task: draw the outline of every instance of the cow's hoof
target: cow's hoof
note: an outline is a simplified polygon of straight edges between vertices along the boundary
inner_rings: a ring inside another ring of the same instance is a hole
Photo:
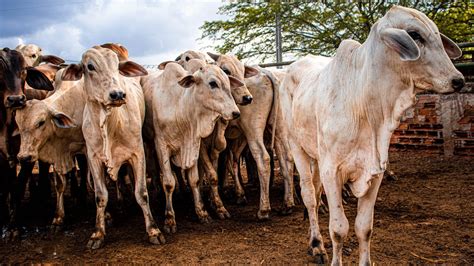
[[[91,238],[88,242],[87,244],[87,248],[93,250],[101,248],[104,244],[104,238]]]
[[[236,202],[237,205],[241,205],[242,206],[247,205],[247,200],[245,196],[246,195],[241,195],[243,196],[238,196]]]
[[[50,228],[50,233],[53,235],[58,233],[63,229],[63,225],[61,224],[52,224]]]
[[[10,228],[12,229],[7,229],[4,233],[2,237],[4,241],[5,242],[7,243],[15,241],[19,239],[20,237],[20,230],[17,228]]]
[[[148,236],[148,241],[152,244],[157,245],[164,244],[166,243],[165,238],[161,232],[157,235]]]
[[[171,219],[167,218],[166,220],[165,218],[164,226],[163,228],[165,232],[169,234],[172,233],[176,233],[177,229],[176,223],[174,219]]]
[[[329,262],[328,256],[326,252],[325,251],[321,251],[317,248],[309,248],[308,253],[309,255],[313,257],[314,261],[312,261],[316,264],[328,264]]]
[[[259,210],[257,213],[257,217],[259,221],[265,221],[270,219],[270,210]]]
[[[225,207],[222,207],[217,210],[216,209],[216,213],[219,218],[219,219],[224,220],[222,219],[230,218],[231,216],[227,210],[226,211]]]
[[[205,213],[199,216],[199,221],[203,224],[207,224],[211,222],[212,221],[211,217],[206,213],[208,212],[203,212]]]

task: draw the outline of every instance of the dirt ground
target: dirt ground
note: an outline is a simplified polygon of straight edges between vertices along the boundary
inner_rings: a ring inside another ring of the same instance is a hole
[[[277,179],[271,191],[272,216],[270,221],[258,222],[256,218],[258,199],[258,188],[247,185],[246,190],[248,202],[247,206],[236,206],[230,192],[222,196],[232,217],[228,220],[214,220],[209,224],[200,224],[196,218],[190,195],[175,198],[175,207],[178,232],[172,235],[166,234],[166,245],[153,246],[144,241],[145,229],[141,211],[133,204],[121,213],[115,212],[113,195],[109,203],[114,221],[107,231],[105,248],[91,252],[84,247],[94,228],[95,208],[91,200],[86,207],[80,207],[66,196],[66,224],[64,230],[51,237],[46,226],[51,219],[54,202],[49,204],[49,211],[42,210],[33,203],[25,203],[29,214],[24,217],[26,223],[21,241],[0,244],[0,263],[177,263],[181,264],[196,263],[304,264],[311,263],[311,257],[307,255],[307,242],[309,222],[303,219],[304,206],[298,205],[292,215],[280,216],[277,211],[282,202],[283,191],[281,181]],[[391,153],[391,166],[399,178],[395,181],[384,180],[381,187],[375,209],[375,220],[372,241],[372,259],[376,264],[401,263],[433,264],[437,263],[474,264],[474,158],[458,157],[447,159],[437,155],[429,155],[410,152]],[[345,208],[351,227],[349,235],[345,242],[344,261],[356,263],[358,259],[357,242],[353,227],[357,199],[351,198]],[[319,218],[326,249],[331,256],[331,246],[328,230],[328,214],[322,213]],[[163,224],[163,199],[154,197],[151,205],[160,228]]]

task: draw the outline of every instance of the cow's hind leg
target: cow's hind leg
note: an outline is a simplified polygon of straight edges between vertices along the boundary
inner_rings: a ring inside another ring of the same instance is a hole
[[[56,193],[57,194],[56,201],[56,206],[55,215],[52,222],[51,228],[51,232],[54,233],[58,232],[62,227],[63,226],[65,213],[64,208],[64,194],[66,183],[66,176],[62,174],[58,173],[54,173],[54,181]]]
[[[287,153],[289,152],[285,150],[284,145],[281,140],[277,139],[275,141],[275,150],[277,155],[280,168],[280,172],[283,176],[284,180],[284,205],[281,211],[281,213],[285,215],[287,214],[291,214],[295,205],[294,194],[294,190],[293,167],[293,162],[289,160]]]
[[[187,170],[188,180],[189,178],[189,184],[191,188],[193,194],[195,209],[197,215],[201,223],[208,223],[210,222],[210,218],[207,212],[204,208],[204,204],[203,204],[199,188],[200,183],[199,180],[198,165],[196,164]]]
[[[261,220],[269,219],[271,210],[269,197],[270,175],[270,157],[262,141],[252,141],[248,139],[248,144],[253,157],[254,157],[257,164],[259,178],[260,184],[260,205],[259,210],[257,214],[258,219]]]
[[[319,173],[317,167],[311,168],[311,159],[301,148],[296,145],[291,145],[292,150],[296,167],[300,175],[300,179],[301,195],[305,206],[307,210],[310,223],[309,254],[314,257],[317,264],[323,264],[328,262],[328,257],[324,245],[322,235],[321,236],[318,220],[318,211],[321,198],[320,196],[322,189]]]
[[[165,243],[165,239],[163,235],[157,226],[152,215],[149,205],[149,198],[147,188],[146,189],[145,163],[144,152],[142,156],[136,156],[132,157],[131,162],[135,179],[135,187],[134,191],[136,200],[140,206],[143,212],[146,227],[146,231],[148,235],[148,239],[150,243],[155,244]]]
[[[358,206],[357,215],[355,223],[355,231],[358,238],[359,244],[359,265],[371,265],[370,254],[370,241],[372,233],[373,226],[374,206],[376,201],[378,190],[380,186],[381,181],[383,177],[382,173],[373,179],[370,187],[367,193],[362,197],[358,199]]]

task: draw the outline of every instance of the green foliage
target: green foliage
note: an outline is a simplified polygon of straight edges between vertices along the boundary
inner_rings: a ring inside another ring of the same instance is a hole
[[[382,1],[326,2],[304,1],[232,1],[220,7],[219,13],[228,16],[229,20],[207,21],[201,26],[202,38],[217,41],[216,50],[222,53],[232,52],[241,58],[275,59],[275,16],[279,12],[282,26],[282,49],[284,54],[292,54],[297,56],[309,54],[333,55],[342,40],[347,39],[353,39],[362,42],[366,39],[372,25],[394,4],[415,8],[423,12],[435,22],[441,31],[456,42],[473,41],[474,37],[473,19],[474,15],[474,3],[469,0],[454,2],[403,1],[393,2]]]

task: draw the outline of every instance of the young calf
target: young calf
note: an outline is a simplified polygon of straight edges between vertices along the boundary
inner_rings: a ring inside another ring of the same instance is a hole
[[[56,189],[57,197],[56,213],[52,223],[52,227],[53,231],[57,231],[63,224],[64,216],[64,211],[63,196],[66,184],[66,174],[75,169],[75,156],[78,154],[85,154],[85,143],[81,129],[85,102],[84,90],[82,81],[59,81],[55,83],[56,91],[52,96],[42,100],[29,100],[25,107],[16,111],[16,120],[21,138],[20,152],[18,154],[18,159],[23,162],[27,162],[31,163],[40,160],[52,164],[56,173],[54,181]]]
[[[149,205],[149,199],[146,186],[145,167],[145,157],[141,132],[145,113],[145,109],[143,92],[137,79],[128,77],[142,76],[147,74],[146,70],[132,61],[119,61],[117,54],[109,49],[97,46],[88,50],[83,54],[81,63],[68,66],[62,76],[62,80],[77,80],[84,76],[84,88],[86,96],[86,104],[84,110],[82,128],[86,143],[89,166],[94,182],[97,211],[96,222],[96,230],[92,235],[87,245],[90,249],[97,249],[103,245],[105,234],[105,210],[108,199],[105,176],[105,170],[112,180],[116,181],[119,170],[122,164],[127,163],[132,167],[135,180],[135,197],[143,212],[149,242],[155,244],[164,243],[164,237],[154,222]]]
[[[374,208],[378,191],[388,159],[388,149],[392,132],[398,127],[400,115],[415,102],[415,92],[430,89],[443,94],[461,89],[464,84],[463,76],[455,68],[449,58],[458,58],[462,54],[457,45],[441,33],[433,22],[422,13],[413,9],[394,6],[373,26],[367,39],[363,44],[350,40],[343,41],[338,49],[335,58],[321,70],[321,61],[305,58],[309,64],[297,64],[290,66],[284,85],[280,87],[281,105],[289,133],[290,145],[301,180],[301,193],[310,219],[310,236],[309,243],[310,253],[318,259],[317,263],[326,263],[327,257],[318,223],[318,208],[322,184],[327,195],[330,214],[329,227],[333,253],[332,265],[341,265],[343,243],[348,233],[349,224],[344,212],[341,193],[343,184],[348,182],[354,195],[358,198],[357,216],[355,220],[355,230],[359,243],[359,264],[370,265],[370,242],[373,226]]]
[[[163,177],[162,182],[166,197],[166,210],[165,231],[170,232],[176,232],[176,225],[174,212],[172,204],[172,196],[175,186],[175,180],[171,170],[170,159],[176,165],[185,170],[193,193],[196,213],[202,222],[208,221],[208,213],[204,210],[198,185],[199,179],[197,162],[199,155],[201,140],[212,133],[216,120],[220,117],[230,120],[240,115],[239,111],[231,95],[231,88],[239,87],[244,84],[232,77],[228,77],[218,66],[208,64],[192,74],[186,71],[178,63],[168,63],[163,71],[153,73],[146,77],[142,78],[142,85],[145,91],[152,92],[151,97],[147,102],[151,100],[155,142],[155,147]]]

